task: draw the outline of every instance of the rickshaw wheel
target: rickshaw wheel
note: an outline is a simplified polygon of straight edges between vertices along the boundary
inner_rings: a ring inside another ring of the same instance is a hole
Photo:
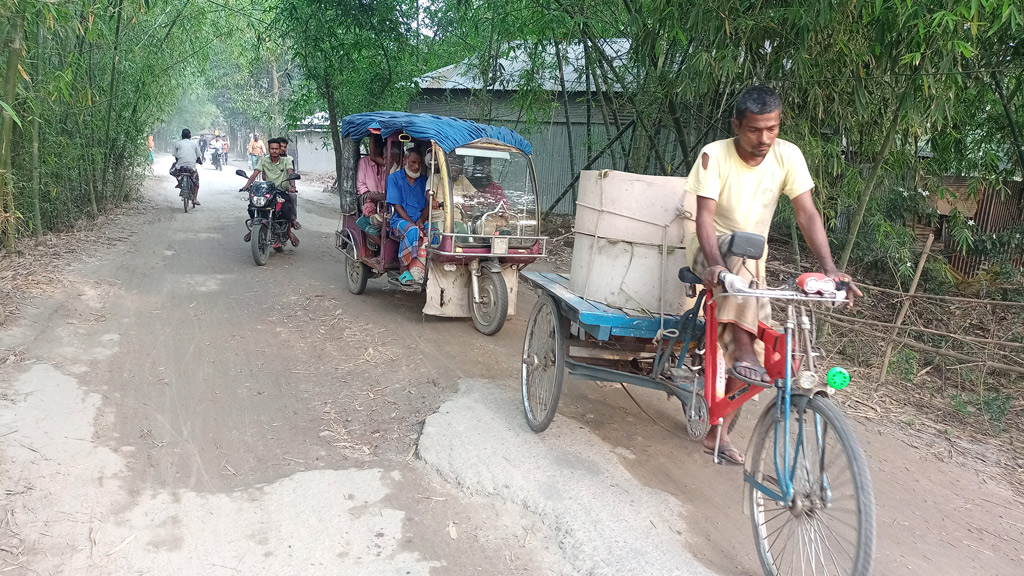
[[[549,426],[555,415],[562,388],[565,358],[564,325],[556,303],[551,296],[544,294],[538,301],[534,307],[529,320],[524,341],[522,373],[523,402],[527,423],[534,432],[542,432]]]
[[[508,306],[508,291],[502,274],[486,267],[481,267],[478,283],[480,302],[472,301],[472,292],[470,292],[471,315],[474,325],[479,332],[486,335],[493,335],[501,330],[507,318]]]
[[[357,259],[346,256],[346,277],[348,289],[352,294],[359,295],[365,291],[370,271],[369,266]]]

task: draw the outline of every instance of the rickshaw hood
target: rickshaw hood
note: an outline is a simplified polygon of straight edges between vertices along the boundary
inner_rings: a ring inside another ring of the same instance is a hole
[[[358,141],[370,135],[372,131],[379,130],[382,137],[387,137],[397,132],[403,131],[415,139],[434,141],[447,153],[478,140],[490,140],[513,146],[528,155],[532,152],[532,145],[517,132],[508,128],[481,124],[469,120],[425,114],[416,114],[401,112],[382,111],[355,114],[343,117],[341,130],[342,136]]]

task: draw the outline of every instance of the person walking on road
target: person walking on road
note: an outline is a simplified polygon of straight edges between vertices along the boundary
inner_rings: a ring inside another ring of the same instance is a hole
[[[256,169],[260,158],[266,154],[266,151],[258,133],[254,133],[248,147],[248,152],[250,157],[251,169]]]

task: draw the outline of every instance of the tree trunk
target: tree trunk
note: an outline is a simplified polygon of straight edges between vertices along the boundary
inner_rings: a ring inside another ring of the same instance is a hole
[[[4,246],[9,252],[15,249],[15,211],[13,190],[14,180],[11,171],[12,164],[11,159],[15,125],[13,116],[5,109],[2,115],[2,126],[0,126],[0,225],[2,229]],[[3,101],[13,108],[17,96],[18,72],[19,61],[22,53],[22,40],[24,16],[19,7],[15,7],[17,11],[9,22],[9,31],[10,39],[4,84]]]
[[[338,123],[338,114],[334,90],[329,79],[325,87],[325,92],[327,103],[330,130],[335,161],[336,179],[336,184],[339,194],[341,190],[343,167],[343,153],[341,145],[341,138]]]
[[[278,137],[282,135],[277,131],[281,130],[280,111],[280,99],[278,73],[276,59],[271,56],[270,60],[272,81],[272,124],[270,132],[270,137]]]

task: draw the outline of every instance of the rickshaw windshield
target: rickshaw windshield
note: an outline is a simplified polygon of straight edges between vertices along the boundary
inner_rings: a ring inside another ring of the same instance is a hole
[[[466,146],[457,148],[447,155],[451,196],[454,208],[454,233],[492,236],[503,235],[534,237],[538,235],[537,216],[537,197],[529,158],[519,150],[508,148]]]

